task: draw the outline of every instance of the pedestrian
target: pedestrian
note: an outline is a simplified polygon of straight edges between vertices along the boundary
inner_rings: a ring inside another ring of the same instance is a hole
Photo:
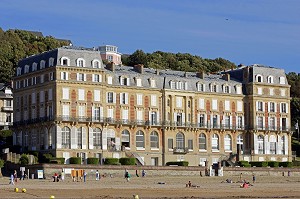
[[[17,182],[17,172],[18,171],[14,170],[14,175],[13,173],[14,176],[14,180],[16,184]]]
[[[14,174],[12,172],[10,179],[10,183],[8,184],[15,185],[14,180]]]
[[[85,170],[83,170],[83,174],[84,182],[86,182],[86,178],[87,174]]]
[[[243,182],[242,179],[242,173],[240,173],[240,181],[238,182]]]
[[[142,177],[145,177],[146,175],[146,174],[145,170],[142,170]]]
[[[252,178],[254,184],[256,180],[256,178],[254,174],[253,173]]]
[[[130,180],[130,176],[131,177],[128,171],[127,172],[127,168],[125,171],[125,175],[124,176],[127,182],[131,181]]]
[[[98,170],[96,170],[96,180],[97,182],[100,178],[99,177],[100,175]]]
[[[22,169],[21,174],[20,180],[24,180],[25,175],[25,171],[23,170]]]
[[[64,170],[62,170],[61,175],[61,179],[63,183],[65,176]]]

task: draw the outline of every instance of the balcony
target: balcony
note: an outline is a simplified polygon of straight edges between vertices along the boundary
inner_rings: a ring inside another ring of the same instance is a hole
[[[189,150],[187,149],[189,148],[180,148],[177,147],[173,148],[173,154],[187,154]]]
[[[4,112],[13,112],[13,107],[9,106],[5,106],[1,108],[1,111]]]

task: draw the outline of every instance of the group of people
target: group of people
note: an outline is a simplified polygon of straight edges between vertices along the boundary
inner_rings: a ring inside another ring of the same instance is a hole
[[[18,179],[17,170],[13,170],[15,171],[12,173],[10,177],[10,181],[9,184],[14,185],[18,182]],[[26,172],[22,170],[21,173],[20,180],[23,180],[28,176],[24,173]]]

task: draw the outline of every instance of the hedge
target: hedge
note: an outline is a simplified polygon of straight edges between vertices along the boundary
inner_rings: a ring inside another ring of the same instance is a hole
[[[300,165],[300,161],[294,161],[293,160],[292,165],[295,166],[299,167]]]
[[[87,158],[87,164],[91,164],[98,165],[99,163],[99,158]]]
[[[265,162],[254,161],[249,163],[251,164],[252,168],[253,166],[258,167],[267,167],[268,166],[268,162],[263,161]]]
[[[105,158],[104,164],[107,165],[119,165],[120,163],[119,164],[119,159],[117,158]]]
[[[250,165],[248,161],[239,161],[239,166],[242,167],[251,167],[251,163]]]
[[[27,155],[28,154],[22,154],[19,160],[19,163],[22,165],[28,165],[29,161],[29,159]]]
[[[136,159],[134,158],[120,158],[119,161],[121,164],[122,165],[135,165],[136,163]]]
[[[59,164],[64,164],[65,162],[65,158],[61,157],[59,158],[52,158],[52,160],[56,160],[58,163]],[[79,162],[79,164],[80,164],[80,163]]]
[[[81,164],[81,157],[70,157],[69,161],[71,165],[72,164]]]
[[[172,162],[167,162],[166,165],[168,166],[172,165],[183,166],[188,166],[189,162],[185,161],[170,161]]]
[[[279,166],[282,167],[293,167],[294,162],[279,162]],[[300,163],[300,162],[299,161],[299,163]]]
[[[279,166],[279,162],[275,161],[269,161],[268,164],[268,166],[273,167],[278,167]]]

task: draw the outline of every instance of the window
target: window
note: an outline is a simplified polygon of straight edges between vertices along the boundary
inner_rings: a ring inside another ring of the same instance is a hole
[[[236,86],[236,94],[242,94],[242,87],[240,86]]]
[[[184,145],[185,142],[183,133],[180,132],[176,134],[176,148],[180,149],[184,149],[185,147],[185,143]]]
[[[214,151],[218,151],[219,149],[219,136],[217,134],[213,134],[212,139],[212,150]]]
[[[17,76],[21,75],[22,71],[21,73],[22,70],[19,66],[17,69]]]
[[[61,60],[61,65],[64,66],[70,66],[70,59],[66,57],[62,57]]]
[[[259,116],[257,118],[257,128],[259,129],[263,129],[263,117]]]
[[[205,118],[204,114],[200,114],[199,117],[199,127],[204,127],[205,125]]]
[[[85,114],[85,106],[78,106],[78,114],[79,120],[84,121],[85,117],[86,119]]]
[[[85,90],[83,89],[78,89],[78,100],[85,100]]]
[[[107,84],[112,84],[112,76],[107,76]]]
[[[230,87],[227,85],[226,85],[222,88],[224,89],[224,93],[230,93]]]
[[[120,84],[123,85],[130,86],[130,78],[121,76],[120,79]]]
[[[217,110],[218,108],[218,103],[217,105],[218,100],[214,99],[212,101],[212,108],[213,110]]]
[[[122,132],[121,143],[123,147],[125,147],[129,148],[130,146],[130,134],[128,130],[123,130]]]
[[[217,90],[217,85],[215,84],[211,84],[210,87],[210,91],[213,92],[217,92],[218,88]]]
[[[218,122],[218,115],[213,115],[213,128],[218,128],[219,127]]]
[[[199,136],[199,149],[202,150],[207,150],[206,145],[206,135],[203,133],[202,132]]]
[[[274,79],[273,76],[268,76],[267,81],[269,83],[274,83]]]
[[[32,65],[32,71],[36,71],[37,69],[37,63],[34,62]]]
[[[243,127],[243,120],[242,116],[238,116],[237,119],[237,127],[240,129],[244,128]]]
[[[49,75],[49,79],[50,81],[54,80],[54,72],[50,72]]]
[[[203,109],[201,110],[205,109],[205,100],[203,99],[199,99],[199,109]]]
[[[40,69],[46,68],[45,67],[45,62],[46,61],[42,60],[40,62]]]
[[[143,95],[141,94],[137,94],[137,105],[141,106],[142,104],[143,106]]]
[[[262,88],[260,87],[257,88],[257,93],[258,95],[262,95]]]
[[[279,77],[279,84],[285,84],[285,77]]]
[[[262,101],[258,101],[257,104],[257,111],[263,111],[263,102]]]
[[[269,95],[273,96],[274,94],[274,88],[270,88],[269,91]]]
[[[107,58],[109,62],[112,62],[113,60],[113,56],[112,55],[108,55]]]
[[[93,146],[97,148],[101,148],[102,144],[101,143],[102,138],[101,137],[101,132],[100,128],[96,128],[94,129],[93,130]]]
[[[93,74],[92,77],[92,81],[95,82],[101,82],[102,80],[102,76],[99,74]]]
[[[77,81],[85,81],[86,77],[85,79],[86,75],[82,73],[77,73]]]
[[[145,148],[144,135],[144,134],[140,129],[138,132],[137,130],[136,137],[136,147],[139,148]]]
[[[159,146],[158,133],[154,131],[152,131],[150,135],[150,147],[153,148],[159,148]]]
[[[107,95],[107,103],[114,103],[114,93],[112,92],[108,92]]]
[[[62,98],[66,100],[70,99],[69,98],[69,88],[63,88],[62,91]]]
[[[141,87],[142,87],[142,82],[141,78],[136,78],[136,86]]]
[[[49,58],[49,67],[55,66],[54,65],[54,58],[50,57],[52,58]]]
[[[230,128],[231,127],[230,122],[230,116],[224,116],[224,127],[226,128]]]
[[[263,82],[263,76],[261,75],[257,75],[256,78],[256,82]]]
[[[61,72],[61,80],[68,80],[68,72]]]
[[[82,148],[82,141],[83,127],[81,127],[77,129],[77,148],[80,149]]]
[[[224,147],[225,151],[232,151],[232,146],[231,137],[228,133],[226,136],[225,134],[224,143]]]
[[[128,93],[120,93],[120,104],[128,104]]]
[[[181,108],[183,103],[182,104],[183,98],[181,97],[176,97],[176,108]]]
[[[285,103],[281,103],[281,113],[287,113],[287,104]]]
[[[202,83],[197,83],[197,90],[201,92],[204,92],[205,90],[205,85]]]
[[[270,154],[276,154],[276,137],[273,135],[271,135],[269,139],[270,141]]]
[[[176,87],[176,82],[174,81],[170,81],[170,85],[171,89],[175,89]]]
[[[25,68],[24,73],[28,73],[29,71],[29,65],[25,65]]]
[[[94,110],[93,113],[93,121],[100,121],[100,119],[101,107],[94,107],[93,110]]]
[[[62,105],[62,114],[63,120],[68,120],[69,118],[70,111],[69,110],[69,105]],[[44,109],[39,109],[42,110]]]
[[[274,102],[270,102],[269,105],[270,106],[269,109],[270,112],[275,112],[275,103]]]
[[[269,120],[269,129],[271,130],[275,130],[275,117],[270,117]]]
[[[168,138],[168,149],[173,149],[173,139],[172,138]]]
[[[154,79],[150,79],[150,86],[151,88],[155,88],[156,86],[156,81]]]
[[[62,147],[65,148],[69,149],[70,147],[70,132],[71,132],[70,128],[69,128],[65,126],[65,127],[62,128]]]
[[[157,99],[156,101],[157,97],[156,95],[151,95],[151,106],[157,106]]]
[[[81,67],[85,67],[85,60],[81,58],[78,58],[77,61],[77,66]]]
[[[230,111],[230,101],[226,100],[225,101],[225,109],[226,111]]]
[[[285,155],[285,136],[282,136],[281,139],[281,154]]]
[[[95,101],[99,102],[100,100],[100,90],[94,90],[94,101]]]
[[[189,151],[193,151],[193,141],[194,140],[190,139],[188,141],[188,149]]]
[[[258,154],[264,154],[264,139],[262,135],[259,135],[257,139],[258,149]]]
[[[98,60],[93,60],[92,63],[93,68],[101,68],[100,61]]]

